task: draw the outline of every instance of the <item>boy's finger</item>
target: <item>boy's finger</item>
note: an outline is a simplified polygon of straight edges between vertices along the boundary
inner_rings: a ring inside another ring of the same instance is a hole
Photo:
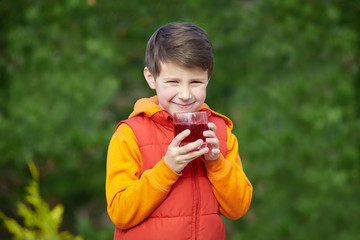
[[[200,139],[194,142],[190,143],[189,143],[184,146],[181,147],[181,153],[183,154],[191,152],[194,150],[195,150],[199,147],[204,143],[203,140]]]
[[[211,130],[207,130],[203,132],[203,136],[209,138],[207,137],[212,137],[210,138],[215,137],[216,137],[215,132]]]
[[[187,155],[190,159],[194,159],[208,153],[209,151],[209,149],[208,148],[204,148],[202,149],[201,149],[197,151],[193,151],[187,154],[189,155]]]
[[[211,130],[215,132],[216,130],[216,125],[214,123],[210,122],[209,121],[208,126],[209,130]]]
[[[207,138],[206,141],[207,145],[212,148],[214,148],[218,146],[218,141],[215,139],[211,139]]]
[[[190,135],[190,131],[191,130],[187,129],[177,135],[173,140],[170,145],[175,146],[179,146],[182,140],[183,140],[188,136]]]

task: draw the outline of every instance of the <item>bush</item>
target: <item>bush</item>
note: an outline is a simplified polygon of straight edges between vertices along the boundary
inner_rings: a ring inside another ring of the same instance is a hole
[[[8,217],[2,212],[0,212],[0,219],[3,219],[5,227],[7,228],[9,232],[13,234],[13,239],[18,240],[62,240],[60,239],[69,240],[82,240],[82,237],[78,236],[73,236],[69,231],[57,232],[62,221],[62,216],[65,208],[60,204],[57,205],[51,210],[46,202],[41,198],[39,190],[39,172],[34,163],[30,161],[29,168],[33,179],[30,182],[26,189],[27,194],[24,198],[28,204],[21,203],[17,203],[18,213],[23,219],[24,227],[15,220]]]

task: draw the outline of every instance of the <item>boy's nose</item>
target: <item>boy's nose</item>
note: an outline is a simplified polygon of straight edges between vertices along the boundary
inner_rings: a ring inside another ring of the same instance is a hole
[[[178,95],[180,99],[184,100],[188,100],[191,96],[191,94],[190,90],[188,86],[182,86],[180,90]]]

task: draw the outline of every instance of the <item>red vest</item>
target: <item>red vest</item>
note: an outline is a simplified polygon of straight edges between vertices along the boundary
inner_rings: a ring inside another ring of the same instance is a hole
[[[114,239],[142,239],[150,240],[169,239],[174,240],[181,239],[218,240],[225,239],[225,230],[223,222],[219,213],[219,205],[213,193],[211,184],[207,176],[205,167],[201,159],[198,158],[187,165],[183,170],[182,175],[174,185],[166,198],[162,203],[146,220],[134,227],[126,230],[122,230],[116,227],[114,237]],[[137,139],[142,158],[142,173],[146,170],[152,168],[165,155],[168,146],[174,137],[173,124],[173,117],[165,111],[161,111],[156,113],[150,118],[139,115],[120,122],[118,126],[122,123],[128,124],[134,133]],[[227,148],[226,146],[227,134],[225,121],[216,115],[212,115],[208,109],[209,122],[214,122],[217,127],[216,134],[220,142],[220,151],[225,156]]]

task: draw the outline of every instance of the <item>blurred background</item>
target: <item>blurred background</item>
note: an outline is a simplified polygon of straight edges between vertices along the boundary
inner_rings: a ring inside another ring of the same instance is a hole
[[[205,29],[214,43],[215,67],[208,89],[207,102],[213,109],[230,117],[235,125],[234,132],[239,141],[239,149],[244,169],[254,188],[253,202],[245,216],[236,221],[225,219],[227,239],[294,239],[332,239],[353,240],[360,236],[360,70],[360,1],[327,0],[281,1],[238,0],[128,1],[62,0],[25,0],[19,1],[1,0],[0,8],[0,211],[22,222],[16,211],[16,203],[24,201],[25,189],[31,176],[27,164],[33,160],[40,171],[40,194],[51,207],[61,203],[65,209],[60,229],[80,235],[85,239],[112,239],[114,227],[106,212],[105,187],[106,155],[109,141],[117,123],[128,117],[137,98],[155,95],[143,79],[144,57],[147,40],[160,25],[175,21],[189,21]],[[0,239],[12,238],[0,221]]]

